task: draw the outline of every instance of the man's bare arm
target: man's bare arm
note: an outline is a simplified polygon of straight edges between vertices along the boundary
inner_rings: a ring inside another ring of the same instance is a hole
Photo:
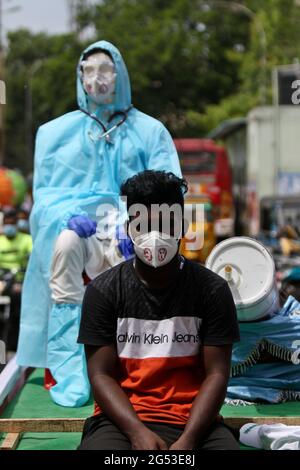
[[[205,434],[205,433],[216,418],[225,398],[230,372],[232,345],[226,345],[224,346],[203,346],[201,361],[202,360],[205,372],[205,377],[200,390],[194,401],[189,418],[182,435],[171,447],[172,450],[188,450],[195,449],[199,441]]]
[[[128,437],[132,444],[132,449],[146,450],[167,449],[165,442],[154,433],[147,428],[138,417],[127,396],[116,380],[117,364],[118,359],[115,345],[98,347],[92,346],[85,346],[88,368],[88,372],[95,399],[107,417]]]

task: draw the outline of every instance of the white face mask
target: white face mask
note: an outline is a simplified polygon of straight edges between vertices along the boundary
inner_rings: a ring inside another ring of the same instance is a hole
[[[113,103],[116,81],[116,76],[117,76],[114,63],[106,54],[101,52],[99,53],[95,53],[86,60],[81,63],[83,72],[82,77],[84,89],[90,97],[97,105]]]
[[[139,259],[146,264],[155,268],[161,267],[169,263],[175,256],[178,251],[178,240],[163,234],[157,231],[154,231],[137,236],[133,239],[130,234],[131,230],[129,225],[129,234],[132,239],[134,246],[135,252]]]

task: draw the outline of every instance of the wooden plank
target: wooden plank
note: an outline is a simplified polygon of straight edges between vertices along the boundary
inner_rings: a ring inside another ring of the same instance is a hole
[[[0,419],[0,432],[9,433],[20,433],[29,432],[33,433],[54,432],[82,432],[85,419],[83,418],[65,418],[43,419],[39,418],[37,419]]]
[[[19,433],[9,433],[3,442],[0,447],[0,450],[16,450],[16,449],[21,438],[21,434]]]
[[[22,433],[29,432],[33,433],[54,432],[82,432],[85,419],[83,418],[51,418],[47,419],[0,419],[0,433]],[[288,425],[296,425],[300,426],[300,417],[265,416],[259,417],[243,416],[241,417],[228,417],[224,419],[225,423],[233,427],[238,428],[247,423],[268,424],[280,423]]]

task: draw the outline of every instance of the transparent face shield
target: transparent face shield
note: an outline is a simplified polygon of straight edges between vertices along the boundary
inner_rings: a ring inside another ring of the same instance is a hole
[[[85,60],[83,60],[81,64],[83,85],[86,92],[93,102],[98,105],[105,104],[109,104],[113,102],[115,93],[116,81],[117,76],[115,66],[111,58],[104,53],[100,52],[92,55]]]

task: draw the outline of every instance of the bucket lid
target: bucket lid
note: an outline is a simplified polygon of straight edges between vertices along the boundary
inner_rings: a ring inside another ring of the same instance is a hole
[[[271,292],[274,287],[275,277],[275,267],[274,262],[270,254],[262,244],[251,238],[245,237],[233,237],[220,243],[213,249],[206,262],[206,267],[227,280],[232,292],[236,306],[247,305],[252,305],[258,302],[267,296]]]

